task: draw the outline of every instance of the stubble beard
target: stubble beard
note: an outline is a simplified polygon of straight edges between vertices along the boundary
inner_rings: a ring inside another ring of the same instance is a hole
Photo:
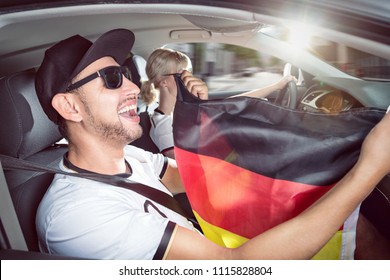
[[[93,127],[98,135],[101,135],[102,139],[107,142],[120,143],[118,144],[126,145],[132,142],[141,137],[143,132],[141,126],[139,125],[131,129],[126,128],[121,121],[118,115],[118,121],[114,123],[109,123],[96,119],[91,112],[86,102],[84,102],[85,108],[86,114],[87,112],[88,117],[87,121],[90,126]]]
[[[95,131],[103,137],[107,141],[119,143],[126,145],[141,137],[142,133],[142,127],[139,125],[133,129],[129,129],[125,128],[121,121],[119,120],[115,123],[103,123],[92,119],[90,124],[94,127]]]

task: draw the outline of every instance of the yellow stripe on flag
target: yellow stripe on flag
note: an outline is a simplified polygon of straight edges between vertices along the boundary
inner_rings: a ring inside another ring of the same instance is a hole
[[[208,239],[221,246],[229,248],[236,248],[245,243],[248,239],[218,227],[209,223],[204,220],[194,211],[195,216],[202,229],[204,234]],[[312,259],[315,260],[331,260],[340,259],[340,253],[342,245],[342,232],[340,229],[330,240]]]
[[[204,220],[194,211],[195,216],[198,222],[202,229],[204,234],[208,239],[221,246],[229,248],[235,248],[241,245],[247,241],[248,241],[248,239],[235,234],[216,226],[209,223]]]
[[[340,259],[341,250],[342,246],[342,232],[340,229],[329,241],[312,259],[317,260],[335,260]]]

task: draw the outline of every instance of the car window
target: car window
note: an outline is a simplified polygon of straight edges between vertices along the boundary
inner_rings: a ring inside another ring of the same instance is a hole
[[[243,47],[225,44],[213,43],[185,43],[181,44],[170,44],[165,47],[180,51],[188,55],[192,62],[192,68],[194,75],[203,79],[208,85],[210,98],[224,97],[263,87],[278,81],[282,77],[284,62],[274,57],[259,52],[255,50]]]
[[[390,81],[390,60],[373,52],[367,52],[361,50],[364,46],[357,44],[351,46],[339,43],[325,38],[323,36],[314,34],[310,27],[301,25],[294,28],[288,29],[277,27],[273,27],[262,30],[262,32],[272,37],[288,42],[292,47],[305,49],[317,57],[340,70],[352,76],[367,80],[384,81]]]
[[[320,58],[342,71],[359,78],[368,80],[385,81],[390,81],[390,60],[384,58],[376,55],[364,52],[356,48],[350,47],[317,37],[313,37],[312,40],[317,43],[312,46],[309,50]]]

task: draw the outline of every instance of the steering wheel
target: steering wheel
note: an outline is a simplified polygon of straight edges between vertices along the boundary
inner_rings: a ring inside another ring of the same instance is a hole
[[[280,92],[274,103],[275,104],[281,105],[291,109],[296,109],[297,105],[297,99],[298,93],[297,86],[295,82],[296,81],[290,81]],[[290,75],[292,66],[290,63],[286,63],[283,74],[284,77]]]

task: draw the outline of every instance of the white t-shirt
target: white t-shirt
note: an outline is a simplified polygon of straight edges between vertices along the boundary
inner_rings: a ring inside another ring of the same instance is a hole
[[[160,152],[174,148],[174,143],[173,130],[172,125],[173,119],[172,115],[166,115],[156,109],[150,116],[151,123],[151,127],[149,135],[154,143],[159,148]]]
[[[36,219],[37,229],[41,251],[60,255],[94,259],[162,259],[176,225],[178,225],[194,230],[193,225],[184,217],[171,210],[136,193],[127,189],[77,177],[57,174],[40,204]],[[131,180],[170,193],[159,180],[160,173],[165,171],[166,160],[163,155],[150,153],[138,148],[128,145],[125,149],[125,158],[132,168]],[[60,169],[67,171],[72,171],[64,166],[64,161],[60,162]]]

